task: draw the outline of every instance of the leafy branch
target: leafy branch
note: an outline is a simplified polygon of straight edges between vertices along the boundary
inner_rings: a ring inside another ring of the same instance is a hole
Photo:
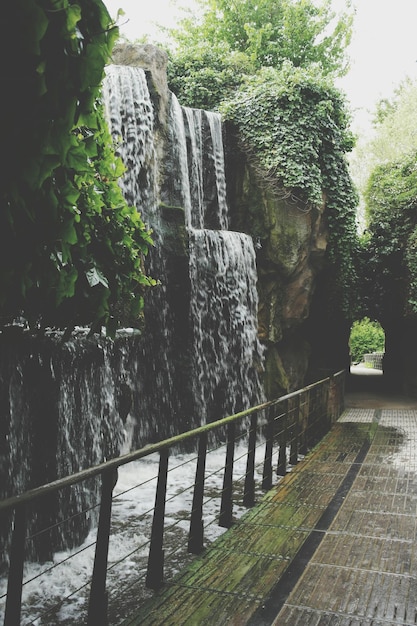
[[[145,226],[136,208],[127,206],[118,184],[124,165],[115,157],[100,98],[101,82],[118,32],[101,0],[17,0],[4,8],[3,16],[9,25],[1,39],[6,50],[12,49],[16,40],[23,40],[17,66],[8,64],[3,78],[8,97],[3,109],[5,123],[3,137],[9,155],[3,166],[0,200],[0,317],[4,325],[20,315],[26,318],[32,328],[54,327],[70,328],[76,325],[88,325],[96,331],[104,324],[111,335],[122,320],[121,309],[137,320],[143,305],[144,289],[155,283],[143,271],[143,259],[152,243],[151,234]]]

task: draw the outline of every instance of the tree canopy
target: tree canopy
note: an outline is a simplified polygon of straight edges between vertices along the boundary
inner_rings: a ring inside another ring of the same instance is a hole
[[[366,230],[362,248],[363,300],[369,303],[369,311],[377,319],[386,320],[396,315],[412,315],[417,313],[417,131],[417,83],[407,78],[395,91],[391,99],[383,99],[376,107],[373,135],[360,145],[353,162],[360,165],[364,173],[361,191],[365,201]]]
[[[178,27],[169,31],[174,44],[172,48],[172,62],[169,70],[170,86],[184,105],[213,108],[240,82],[245,74],[252,74],[263,67],[279,68],[289,60],[294,67],[319,66],[324,74],[343,75],[348,69],[346,49],[351,37],[353,15],[348,2],[346,13],[338,16],[332,11],[331,0],[324,0],[320,3],[309,0],[261,0],[255,3],[251,0],[200,0],[201,11],[198,17],[194,15],[181,21]]]
[[[143,256],[152,244],[150,235],[136,208],[127,206],[117,182],[123,171],[123,164],[115,157],[100,98],[101,83],[117,32],[103,3],[99,0],[14,0],[3,7],[2,16],[7,25],[2,34],[2,56],[5,61],[18,42],[19,52],[14,55],[14,63],[4,63],[2,79],[5,95],[2,100],[4,160],[2,166],[0,197],[0,319],[3,325],[22,315],[34,329],[46,326],[70,328],[76,325],[91,325],[93,330],[105,325],[111,334],[120,321],[123,308],[136,317],[142,306],[143,288],[153,282],[143,271]]]
[[[369,293],[373,308],[372,314],[382,321],[399,314],[406,315],[417,313],[417,249],[416,244],[417,222],[417,150],[395,161],[382,164],[375,167],[369,179],[366,191],[366,200],[368,211],[368,231],[365,239],[363,255],[367,258],[364,267],[365,288]]]

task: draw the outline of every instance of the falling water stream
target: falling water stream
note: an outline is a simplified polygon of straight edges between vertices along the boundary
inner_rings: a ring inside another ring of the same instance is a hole
[[[163,162],[156,147],[154,109],[144,70],[136,67],[108,66],[103,86],[103,95],[111,132],[119,155],[127,168],[120,185],[127,202],[137,208],[152,231],[155,244],[147,261],[147,271],[161,283],[148,295],[145,309],[146,331],[143,336],[128,330],[119,334],[115,341],[88,338],[82,333],[66,344],[53,337],[35,340],[5,355],[0,365],[1,405],[7,423],[3,459],[7,484],[1,495],[6,497],[35,486],[33,480],[50,481],[129,450],[255,405],[263,401],[262,374],[263,351],[257,337],[257,277],[254,247],[250,236],[229,230],[221,119],[218,114],[181,106],[171,93],[168,129],[165,150],[169,167]],[[189,259],[184,271],[186,289],[173,297],[170,282],[173,276],[171,262],[165,252],[166,234],[160,206],[182,207]],[[86,540],[96,517],[92,512],[84,520],[82,529],[69,528],[69,535],[54,540],[43,555],[42,560],[53,559],[53,552]],[[97,500],[96,487],[92,486],[89,493],[74,493],[75,503],[57,502],[44,516],[53,518],[59,508],[69,513],[80,499],[84,505]],[[81,559],[72,575],[82,577],[87,574]],[[45,430],[48,449],[41,445]],[[3,532],[3,545],[8,543],[9,535]],[[121,470],[119,483],[128,480]]]

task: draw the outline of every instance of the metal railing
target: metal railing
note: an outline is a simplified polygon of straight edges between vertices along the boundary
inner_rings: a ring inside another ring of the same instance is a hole
[[[197,456],[188,534],[187,549],[190,554],[200,554],[204,548],[204,528],[203,517],[208,441],[215,432],[225,433],[225,461],[222,467],[223,477],[218,516],[218,525],[226,529],[233,524],[234,490],[233,470],[238,426],[244,434],[246,443],[246,469],[243,477],[242,502],[245,507],[254,506],[256,499],[255,455],[259,440],[263,445],[263,457],[261,461],[259,488],[269,490],[273,485],[273,475],[282,476],[327,432],[343,410],[345,373],[340,371],[332,376],[307,386],[302,389],[217,421],[113,459],[101,464],[0,502],[0,516],[14,513],[4,622],[8,626],[20,625],[21,621],[23,576],[27,527],[27,506],[56,492],[96,477],[101,477],[101,492],[94,561],[90,585],[87,625],[107,624],[107,595],[106,584],[114,487],[117,481],[117,472],[120,467],[159,453],[159,465],[146,571],[145,584],[148,589],[158,589],[164,583],[164,528],[168,466],[170,452],[183,442],[195,441]]]

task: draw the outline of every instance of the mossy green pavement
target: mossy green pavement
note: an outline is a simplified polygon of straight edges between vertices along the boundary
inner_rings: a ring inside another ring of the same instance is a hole
[[[129,619],[124,623],[139,626],[202,626],[240,625],[247,624],[256,611],[264,604],[308,538],[316,528],[355,462],[359,451],[373,439],[377,428],[376,423],[336,423],[332,429],[314,449],[230,529],[214,542],[173,580],[166,584]]]

